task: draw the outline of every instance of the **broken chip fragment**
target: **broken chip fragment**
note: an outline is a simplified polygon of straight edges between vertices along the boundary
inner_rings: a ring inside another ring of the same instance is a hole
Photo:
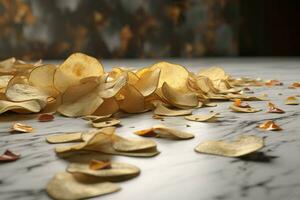
[[[281,113],[279,114],[284,113],[285,113],[285,111],[279,108],[274,104],[270,102],[268,104],[268,112],[271,113]]]
[[[200,122],[216,122],[219,115],[219,113],[211,112],[213,113],[211,113],[207,115],[189,115],[184,117],[186,120]]]
[[[279,131],[283,129],[273,121],[271,120],[267,120],[269,121],[266,121],[263,123],[257,126],[259,128],[264,130],[273,131]]]
[[[15,153],[10,150],[7,149],[1,156],[0,154],[0,162],[9,162],[17,160],[20,158],[20,154]]]
[[[34,129],[29,125],[21,123],[14,123],[12,126],[12,131],[16,132],[25,133],[29,133],[33,132]]]
[[[285,100],[285,104],[288,105],[299,105],[299,103],[298,99],[294,96],[290,96],[286,98],[288,99]]]

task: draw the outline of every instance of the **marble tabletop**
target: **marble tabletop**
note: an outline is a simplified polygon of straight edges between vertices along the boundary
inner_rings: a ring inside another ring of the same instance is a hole
[[[294,81],[300,81],[300,59],[289,58],[247,59],[210,59],[188,60],[166,60],[182,64],[193,71],[198,71],[202,66],[217,65],[222,66],[230,75],[239,76],[259,77],[263,79],[278,79],[284,82],[284,86],[254,88],[255,94],[267,94],[273,102],[286,111],[286,114],[274,114],[266,113],[266,101],[250,102],[254,107],[264,109],[257,113],[231,113],[228,108],[229,102],[218,102],[218,107],[209,107],[198,109],[195,113],[207,113],[212,110],[221,113],[222,118],[219,122],[213,123],[193,122],[185,120],[181,117],[166,117],[164,121],[152,119],[150,113],[131,115],[121,119],[122,126],[117,128],[118,134],[130,137],[138,137],[131,133],[136,130],[147,128],[153,125],[162,124],[190,132],[196,136],[193,140],[175,141],[154,138],[161,153],[157,156],[150,158],[141,158],[118,156],[113,156],[114,160],[125,162],[138,166],[141,170],[141,174],[137,177],[128,181],[119,183],[123,190],[115,193],[98,197],[93,199],[114,200],[167,200],[171,199],[176,200],[186,199],[191,200],[232,200],[245,199],[296,200],[300,199],[300,105],[296,106],[284,105],[284,99],[289,95],[300,94],[300,89],[288,89],[287,86]],[[58,172],[64,171],[69,162],[65,159],[58,158],[54,151],[54,146],[45,142],[45,136],[58,133],[85,130],[90,129],[85,120],[79,119],[66,118],[57,115],[54,121],[45,123],[37,122],[36,117],[22,115],[24,116],[10,115],[0,115],[0,153],[8,149],[21,153],[23,157],[15,162],[0,164],[0,200],[7,200],[19,199],[26,200],[37,199],[35,200],[49,199],[45,191],[46,183]],[[266,146],[258,153],[256,158],[246,160],[201,154],[194,152],[195,146],[202,141],[209,139],[230,139],[240,135],[257,135],[265,138]],[[117,65],[135,67],[143,66],[156,62],[153,60],[117,60],[113,61],[102,61],[106,69]],[[32,125],[36,131],[32,134],[9,134],[11,124],[16,121]],[[264,132],[255,128],[259,123],[271,119],[276,121],[284,130],[276,132]]]

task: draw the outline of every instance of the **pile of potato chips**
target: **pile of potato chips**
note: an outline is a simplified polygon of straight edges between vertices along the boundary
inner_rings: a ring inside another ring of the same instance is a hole
[[[153,111],[153,119],[159,119],[165,117],[184,116],[185,120],[197,122],[217,122],[222,116],[218,113],[213,112],[207,115],[193,114],[193,110],[206,106],[216,106],[215,101],[233,101],[229,108],[234,112],[245,113],[253,113],[262,111],[242,101],[268,100],[264,97],[248,96],[253,93],[248,86],[275,86],[282,85],[281,81],[244,78],[234,78],[229,75],[220,67],[211,67],[196,73],[189,71],[184,66],[166,62],[160,62],[153,65],[136,70],[131,70],[127,68],[116,67],[107,73],[97,59],[81,53],[76,53],[69,56],[61,65],[44,64],[40,61],[36,63],[28,63],[12,58],[0,62],[0,114],[10,112],[25,114],[32,113],[39,113],[38,122],[46,122],[54,120],[54,112],[69,117],[80,117],[88,121],[95,129],[88,131],[51,135],[46,138],[48,143],[54,144],[71,142],[71,145],[56,146],[54,151],[58,154],[83,151],[119,155],[142,157],[151,157],[159,154],[156,143],[148,139],[138,139],[126,138],[116,134],[116,126],[122,122],[114,116],[117,112],[138,113]],[[117,163],[101,160],[91,160],[90,162],[78,163],[71,163],[65,172],[57,173],[47,186],[47,193],[55,199],[79,199],[97,196],[118,191],[120,187],[115,184],[115,177],[121,177],[136,176],[140,171],[137,167],[124,163]],[[223,141],[206,141],[201,143],[195,148],[196,152],[229,157],[241,157],[257,151],[264,146],[263,138],[251,135],[238,137],[233,142]],[[160,125],[156,125],[135,132],[136,135],[147,137],[156,137],[177,140],[194,139],[193,134]],[[26,124],[14,123],[11,131],[24,133],[33,132],[33,128]],[[267,131],[282,130],[280,126],[270,120],[256,127]],[[269,101],[267,112],[281,114],[285,112]],[[8,150],[8,155],[3,154],[0,161],[12,161],[20,158]],[[288,97],[285,102],[286,105],[299,105],[297,95]],[[299,87],[295,82],[293,88]]]

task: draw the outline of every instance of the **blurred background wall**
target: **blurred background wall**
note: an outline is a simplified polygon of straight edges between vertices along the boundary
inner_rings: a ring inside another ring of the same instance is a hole
[[[101,58],[150,58],[173,57],[234,56],[281,55],[299,55],[299,46],[295,45],[299,42],[299,1],[286,1],[296,3],[283,7],[281,1],[273,0],[178,0],[0,0],[0,58],[4,59],[13,56],[24,59],[60,59],[65,58],[73,52],[80,51]],[[294,27],[290,32],[290,26]]]

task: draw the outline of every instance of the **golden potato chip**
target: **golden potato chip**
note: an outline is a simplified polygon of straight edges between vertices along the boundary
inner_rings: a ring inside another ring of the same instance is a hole
[[[278,80],[267,80],[265,83],[266,86],[280,86],[284,84]]]
[[[103,121],[95,122],[94,121],[91,123],[93,127],[98,128],[102,128],[112,126],[119,124],[120,124],[121,121],[117,119],[113,118],[109,118]]]
[[[147,140],[143,139],[144,140],[138,139],[132,139],[126,138],[119,136],[115,136],[112,144],[114,149],[118,151],[124,152],[137,151],[148,149],[156,147],[156,143],[155,142],[151,140]]]
[[[284,113],[286,112],[281,109],[277,107],[276,106],[276,105],[270,102],[268,104],[268,112],[271,113]]]
[[[170,109],[166,107],[161,103],[157,103],[154,112],[155,115],[168,116],[179,116],[188,115],[192,113],[192,110],[178,110]]]
[[[61,92],[64,92],[68,87],[79,84],[81,79],[88,77],[95,76],[101,76],[104,72],[103,68],[99,61],[96,59],[87,55],[80,53],[75,53],[71,55],[57,68],[57,69],[54,74],[54,78],[53,79],[55,88]]]
[[[195,93],[190,93],[192,92],[187,93],[183,93],[178,90],[175,89],[170,86],[165,82],[162,86],[162,92],[165,98],[173,105],[179,108],[188,108],[197,107],[198,105],[198,99]]]
[[[111,114],[109,114],[107,115],[100,116],[94,115],[88,115],[81,117],[82,119],[95,122],[99,122],[104,121],[111,117]]]
[[[12,126],[12,131],[17,132],[25,133],[29,133],[33,132],[34,129],[29,125],[20,123],[14,123]]]
[[[22,102],[14,102],[2,100],[0,100],[0,114],[1,114],[7,111],[21,112],[24,113],[28,112],[29,113],[31,112],[36,113],[40,111],[42,109],[40,104],[35,100],[26,101]]]
[[[101,161],[103,160],[100,160],[92,159],[89,164],[89,169],[94,170],[109,169],[111,168],[111,162],[107,160]],[[70,170],[69,172],[71,172]]]
[[[20,158],[20,154],[17,154],[9,150],[7,150],[1,155],[0,156],[0,163],[3,162],[9,162],[17,160]]]
[[[184,118],[191,121],[204,122],[213,122],[217,121],[217,116],[218,118],[219,113],[210,113],[212,114],[204,115],[193,115],[185,116]]]
[[[54,74],[57,68],[55,65],[43,65],[35,68],[30,72],[28,80],[31,85],[49,95],[50,96],[55,97],[60,93],[55,89],[53,81]]]
[[[238,107],[234,105],[230,105],[230,107],[229,107],[233,112],[248,113],[252,113],[261,111],[261,109],[256,109],[251,107],[241,108],[243,107]]]
[[[299,82],[295,82],[293,83],[287,88],[292,89],[300,88],[300,83]]]
[[[3,88],[4,90],[7,86],[9,82],[13,77],[12,75],[4,75],[0,76],[0,90],[1,92]]]
[[[290,96],[285,100],[285,104],[288,105],[299,105],[299,103],[298,99],[294,96]]]
[[[255,136],[239,136],[235,141],[231,142],[221,141],[223,140],[215,141],[211,140],[200,143],[194,150],[200,153],[201,153],[230,157],[240,157],[257,151],[264,147],[264,143],[263,138]]]
[[[149,128],[147,129],[140,130],[133,132],[137,135],[147,137],[156,137],[157,135],[153,130],[153,128]]]
[[[228,79],[228,74],[227,76],[225,72],[222,68],[215,66],[213,67],[212,67],[205,69],[201,70],[198,74],[198,75],[207,77],[212,80],[224,80]]]
[[[161,125],[157,125],[152,127],[153,131],[153,132],[157,134],[157,137],[165,138],[176,139],[190,139],[194,138],[194,135],[190,133],[185,132],[180,130],[174,129]]]
[[[90,182],[88,177],[76,176],[66,172],[60,172],[55,175],[49,182],[47,186],[46,190],[50,197],[54,199],[65,200],[69,200],[84,199],[98,196],[115,192],[120,190],[120,187],[113,183],[107,182],[95,182],[90,179]],[[83,181],[80,180],[83,179]]]
[[[52,135],[46,137],[46,141],[49,143],[54,144],[58,143],[75,142],[81,142],[83,141],[82,137],[82,133],[80,132],[77,132],[73,133],[68,133]]]
[[[108,82],[100,84],[97,88],[98,92],[98,95],[103,98],[105,98],[105,99],[114,97],[125,85],[126,83],[127,77],[126,73],[124,73],[114,81],[112,82]]]
[[[145,97],[146,97],[154,93],[158,87],[158,86],[160,75],[161,70],[158,68],[156,69],[150,72],[150,70],[144,73],[136,83],[134,86],[135,86],[137,90],[139,90],[141,94]]]
[[[124,95],[124,100],[121,100],[119,101],[120,109],[126,112],[131,113],[137,113],[144,112],[145,110],[145,106],[144,97],[134,86],[130,85],[127,85],[121,90],[121,94]]]
[[[111,115],[117,112],[118,112],[119,108],[119,105],[117,101],[113,96],[112,98],[104,99],[103,103],[101,104],[93,114],[93,115],[102,116]]]
[[[250,105],[246,103],[245,103],[240,99],[235,99],[233,105],[237,107],[244,108],[250,108]]]
[[[38,117],[38,121],[43,122],[47,122],[55,120],[54,119],[54,115],[52,114],[43,113],[45,114],[40,114]]]
[[[89,164],[85,163],[72,163],[68,166],[67,171],[71,173],[80,173],[93,176],[106,178],[113,177],[132,176],[138,175],[140,173],[140,169],[137,167],[133,165],[125,163],[115,162],[111,162],[110,164],[110,168],[92,169],[91,169]]]
[[[273,131],[278,131],[282,130],[282,128],[276,124],[275,123],[274,121],[270,120],[267,121],[263,123],[258,126],[257,127],[264,130]]]

